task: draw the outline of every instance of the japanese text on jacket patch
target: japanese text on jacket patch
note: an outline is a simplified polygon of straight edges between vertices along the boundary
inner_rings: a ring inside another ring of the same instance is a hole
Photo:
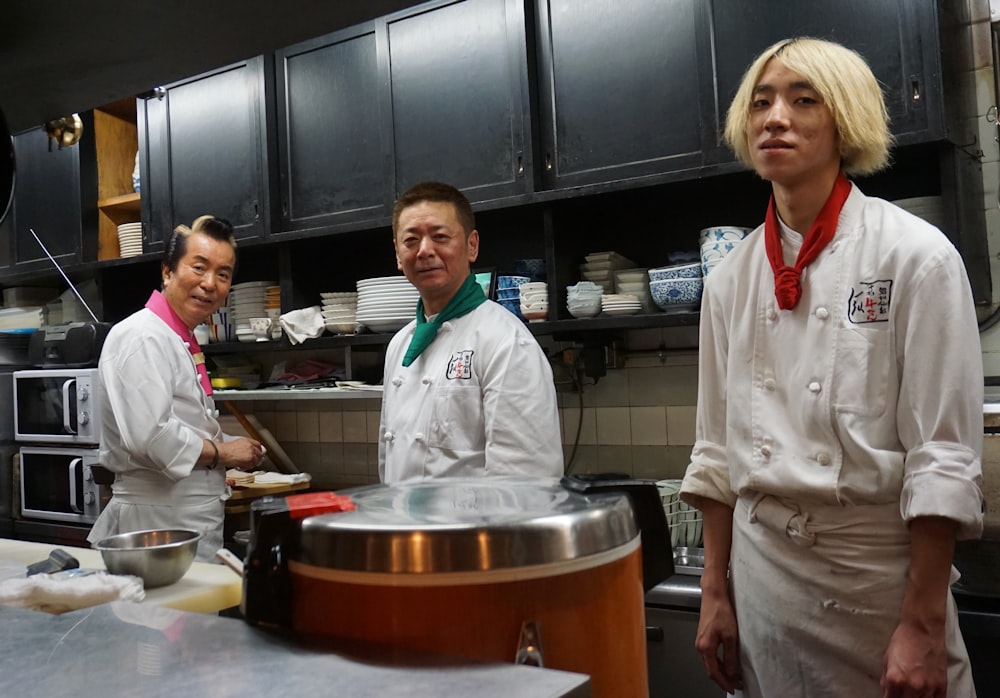
[[[858,324],[888,321],[891,296],[892,280],[877,280],[869,282],[860,282],[853,289],[849,300],[848,313],[848,318],[851,323]]]
[[[457,379],[470,379],[472,374],[472,358],[475,351],[470,349],[457,352],[453,354],[448,363],[446,374],[446,378],[450,380]]]

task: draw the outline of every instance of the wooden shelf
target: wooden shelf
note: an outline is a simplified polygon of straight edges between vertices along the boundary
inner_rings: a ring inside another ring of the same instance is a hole
[[[140,195],[133,190],[132,177],[138,145],[135,98],[119,101],[94,110],[94,124],[98,171],[98,260],[116,259],[120,257],[117,230],[118,224],[141,221]]]
[[[141,198],[139,193],[127,193],[99,200],[98,203],[98,208],[108,212],[110,216],[118,212],[138,215],[140,211]]]

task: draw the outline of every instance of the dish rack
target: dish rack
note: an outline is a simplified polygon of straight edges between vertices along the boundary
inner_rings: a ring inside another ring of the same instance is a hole
[[[703,566],[703,555],[699,565],[693,561],[698,557],[694,551],[700,552],[702,547],[703,523],[702,512],[679,499],[681,480],[661,480],[656,483],[667,520],[676,566],[678,562],[679,555],[690,563],[683,566]]]

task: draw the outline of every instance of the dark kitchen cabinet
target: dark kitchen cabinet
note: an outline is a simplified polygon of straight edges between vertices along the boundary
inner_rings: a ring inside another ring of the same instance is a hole
[[[798,36],[809,36],[833,40],[857,51],[867,60],[883,88],[892,128],[900,144],[941,140],[945,134],[936,0],[842,0],[832,3],[827,0],[807,0],[791,6],[780,0],[767,0],[749,3],[742,0],[713,0],[711,4],[718,99],[723,117],[749,64],[764,49],[781,39]],[[715,157],[732,159],[732,155],[723,148]]]
[[[562,188],[698,168],[702,163],[702,151],[713,143],[716,115],[712,85],[712,61],[707,3],[696,0],[637,0],[624,4],[615,0],[541,0],[537,5],[539,82],[543,181],[547,188]]]
[[[419,181],[437,179],[461,188],[474,203],[524,193],[532,189],[526,28],[523,0],[464,0],[430,3],[388,17],[381,26],[386,47],[388,90],[384,93],[391,119],[393,177],[396,190],[393,197]]]
[[[146,154],[142,161],[142,201],[146,252],[160,250],[176,224],[188,224],[201,215],[210,214],[227,219],[232,223],[238,240],[254,240],[266,236],[270,229],[270,180],[268,171],[267,86],[273,75],[273,57],[258,56],[217,70],[158,88],[140,102],[140,146]]]
[[[63,267],[80,262],[83,238],[84,213],[81,204],[80,145],[59,149],[50,140],[44,129],[39,127],[16,135],[13,139],[16,163],[14,199],[10,211],[0,226],[0,237],[7,242],[0,254],[0,268],[7,267],[18,273],[35,271],[50,272],[53,268],[45,253],[29,231],[34,230],[52,257]]]
[[[388,215],[394,195],[388,170],[389,153],[380,116],[380,98],[384,85],[379,75],[375,23],[368,24],[298,44],[278,52],[276,57],[278,106],[277,120],[281,210],[281,231],[299,230],[361,220],[369,220]]]

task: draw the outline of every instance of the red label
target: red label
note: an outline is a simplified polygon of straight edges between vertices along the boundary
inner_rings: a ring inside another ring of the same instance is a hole
[[[300,519],[319,514],[342,511],[351,511],[356,510],[356,506],[349,496],[341,495],[334,492],[327,491],[290,495],[285,497],[290,517],[294,519]]]

